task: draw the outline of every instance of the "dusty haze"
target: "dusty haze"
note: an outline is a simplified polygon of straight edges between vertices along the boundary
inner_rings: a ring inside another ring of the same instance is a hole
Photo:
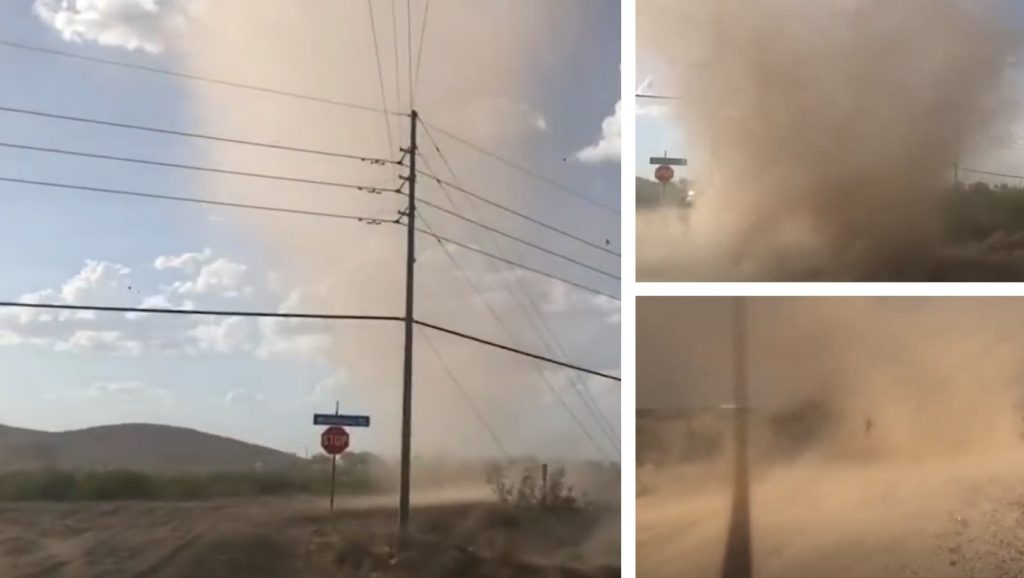
[[[547,128],[533,108],[545,76],[557,73],[560,59],[585,33],[590,13],[547,2],[486,3],[453,1],[433,2],[414,102],[425,120],[513,158],[522,159],[531,139]],[[312,0],[300,12],[277,0],[227,0],[207,3],[189,31],[186,60],[191,72],[232,71],[231,79],[378,107],[381,93],[366,2]],[[242,215],[246,225],[272,257],[284,280],[281,296],[287,310],[403,314],[405,233],[394,226]],[[570,304],[562,319],[581,321],[570,329],[553,322],[565,344],[596,330],[618,332],[617,324],[603,320],[618,311],[618,304],[516,274],[455,248],[451,249],[512,328],[508,332],[496,323],[435,241],[419,236],[417,317],[500,341],[542,350],[536,339],[523,338],[529,326],[521,315],[507,315],[515,304],[505,288],[525,289],[542,309],[562,301]],[[195,113],[212,132],[395,159],[408,139],[408,118],[391,116],[389,144],[383,115],[247,93],[237,94],[216,86],[194,92]],[[566,455],[598,455],[537,379],[543,370],[569,399],[568,374],[437,334],[433,338],[492,425],[510,439],[510,452],[521,454],[552,447],[542,440],[561,439],[554,451]],[[397,452],[401,374],[401,326],[328,325],[331,338],[321,352],[340,373],[332,392],[374,416],[376,445]],[[422,338],[417,343],[416,450],[429,453],[449,448],[492,454],[496,451]],[[403,198],[340,189],[216,178],[204,182],[215,196],[393,219],[404,203]],[[434,131],[459,177],[451,179],[422,129],[419,142],[429,170],[526,212],[544,214],[546,193]],[[216,147],[208,152],[215,165],[386,187],[397,186],[399,170],[347,161]],[[373,2],[388,108],[406,111],[409,105],[405,2],[398,2],[398,84],[397,92],[391,2]],[[457,211],[508,226],[511,232],[546,242],[551,239],[486,207],[457,198]],[[427,212],[427,226],[469,243],[480,234],[437,212]],[[323,324],[281,323],[287,333],[313,340]],[[569,350],[570,357],[605,369],[618,367],[618,359],[586,359],[587,348]],[[413,60],[417,51],[424,3],[413,2]],[[614,271],[618,263],[572,246],[568,251]],[[436,203],[449,205],[437,187],[422,179],[420,194]],[[618,395],[612,384],[592,382],[594,395],[607,401]],[[529,410],[540,418],[526,428],[521,416]],[[562,220],[562,225],[584,235],[578,223]],[[520,258],[519,249],[503,245],[509,258]],[[617,416],[617,406],[605,405],[606,414]],[[586,275],[577,281],[602,285]]]
[[[1022,498],[1020,385],[1024,371],[1018,327],[1024,316],[1024,305],[1013,299],[804,299],[754,299],[750,304],[751,447],[755,565],[759,576],[810,575],[855,576],[890,575],[963,575],[965,564],[973,564],[978,576],[998,576],[998,563],[1018,564],[1019,535],[1014,529]],[[721,565],[729,507],[731,443],[728,416],[711,409],[697,412],[678,424],[646,425],[646,444],[668,449],[675,457],[663,455],[639,470],[638,549],[641,576],[715,576]],[[731,401],[731,300],[644,299],[638,307],[638,407],[706,407]],[[708,436],[721,444],[705,457],[678,458]]]
[[[1007,103],[1002,89],[1015,40],[1000,25],[996,2],[847,0],[808,3],[797,0],[646,0],[638,10],[638,39],[642,53],[654,55],[667,77],[658,79],[660,90],[681,96],[674,121],[683,126],[701,195],[688,227],[663,215],[645,214],[638,223],[639,265],[654,277],[769,280],[803,278],[919,278],[938,248],[941,223],[940,193],[952,186],[954,167],[969,140],[1000,115]]]

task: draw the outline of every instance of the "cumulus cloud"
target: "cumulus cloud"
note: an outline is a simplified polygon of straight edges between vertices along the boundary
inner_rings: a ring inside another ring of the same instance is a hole
[[[61,302],[69,304],[82,304],[92,299],[104,299],[115,295],[119,289],[122,293],[127,288],[128,280],[131,269],[125,266],[114,263],[89,260],[80,272],[63,284],[60,294]]]
[[[251,392],[243,388],[236,388],[228,391],[224,398],[224,402],[228,404],[233,404],[249,402],[259,402],[264,400],[263,394]]]
[[[149,403],[156,401],[166,403],[171,401],[171,393],[167,389],[149,384],[143,381],[131,380],[121,380],[117,381],[97,381],[85,388],[75,389],[62,394],[54,394],[46,395],[47,399],[101,400],[107,402],[117,399],[124,401],[135,401]]]
[[[669,111],[669,107],[664,104],[664,100],[660,102],[642,98],[637,100],[636,105],[636,114],[638,117],[647,116],[657,117],[664,116]],[[648,76],[637,89],[637,94],[645,94],[649,95],[656,94],[654,86],[654,77]]]
[[[247,320],[240,318],[228,318],[218,323],[203,324],[191,329],[188,333],[194,340],[199,351],[221,353],[231,353],[251,349],[253,341],[255,337],[253,327]]]
[[[34,0],[33,9],[37,17],[60,34],[66,42],[91,42],[101,45],[157,53],[164,51],[172,39],[183,32],[190,19],[196,16],[203,0]]]
[[[575,158],[581,162],[588,163],[620,162],[621,158],[621,101],[616,104],[614,112],[611,116],[605,118],[602,123],[602,132],[600,140],[596,143],[585,148],[576,153]]]
[[[213,262],[205,265],[201,268],[197,277],[193,280],[176,282],[173,287],[176,292],[184,294],[213,294],[228,297],[238,297],[244,289],[242,285],[243,279],[248,267],[225,258],[220,258]]]
[[[275,357],[324,358],[328,355],[332,342],[325,325],[314,320],[269,318],[259,319],[260,345],[255,349],[258,356],[264,358]],[[279,308],[279,312],[301,312],[308,309],[311,298],[309,290],[297,289],[291,292]]]
[[[87,330],[77,330],[68,340],[57,342],[54,346],[54,351],[68,351],[78,353],[96,353],[127,356],[139,356],[143,350],[143,345],[138,341],[126,338],[121,331],[109,330],[105,331]]]
[[[153,265],[155,269],[163,271],[166,270],[181,269],[191,273],[196,271],[200,265],[207,263],[212,258],[213,252],[209,247],[200,252],[192,252],[176,255],[160,256],[156,258]]]
[[[475,101],[459,110],[455,118],[441,118],[444,124],[469,127],[472,132],[472,138],[485,140],[496,139],[500,140],[521,138],[527,135],[546,132],[549,126],[544,115],[526,103],[516,101],[506,98],[483,98]]]

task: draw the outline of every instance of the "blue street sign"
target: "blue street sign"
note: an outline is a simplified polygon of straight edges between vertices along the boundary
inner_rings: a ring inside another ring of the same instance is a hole
[[[361,415],[316,414],[313,415],[313,424],[323,426],[370,427],[370,417]]]
[[[687,166],[687,159],[681,158],[676,158],[670,157],[664,156],[666,157],[651,157],[650,164],[655,165],[682,166]]]

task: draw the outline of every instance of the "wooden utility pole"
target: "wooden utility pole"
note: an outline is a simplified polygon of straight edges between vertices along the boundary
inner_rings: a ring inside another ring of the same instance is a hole
[[[408,531],[410,500],[410,474],[413,364],[414,292],[415,287],[414,280],[416,254],[415,249],[416,184],[417,176],[416,168],[418,112],[412,109],[410,117],[410,145],[408,151],[409,164],[408,183],[408,204],[406,212],[407,230],[406,291],[406,304],[404,322],[404,358],[401,437],[401,464],[399,514],[399,526],[400,534],[403,538]]]
[[[734,308],[734,396],[735,400],[734,417],[735,458],[734,469],[734,488],[731,516],[722,573],[722,578],[752,578],[752,557],[747,433],[749,410],[747,380],[747,334],[746,303],[744,297],[735,297]]]

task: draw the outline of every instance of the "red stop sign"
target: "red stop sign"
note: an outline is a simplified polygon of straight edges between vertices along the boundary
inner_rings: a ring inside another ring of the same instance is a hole
[[[326,429],[321,436],[321,445],[324,451],[330,455],[337,455],[342,453],[349,447],[349,435],[343,427],[333,426]]]
[[[655,172],[655,176],[658,181],[662,183],[666,183],[671,181],[674,177],[674,171],[672,167],[667,165],[661,165],[657,167]]]

